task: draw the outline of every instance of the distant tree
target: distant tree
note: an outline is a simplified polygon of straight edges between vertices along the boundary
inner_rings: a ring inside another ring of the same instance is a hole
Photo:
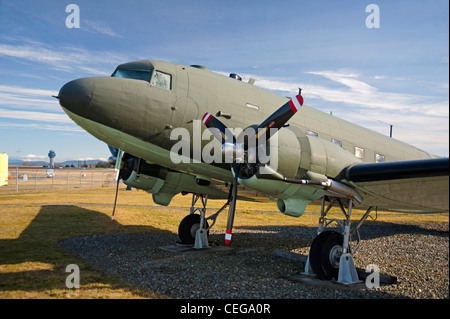
[[[109,168],[110,166],[108,162],[103,161],[99,161],[95,166],[97,168]]]

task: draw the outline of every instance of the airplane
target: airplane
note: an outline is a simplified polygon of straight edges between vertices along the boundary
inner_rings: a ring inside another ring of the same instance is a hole
[[[180,222],[178,234],[182,243],[192,244],[199,249],[209,247],[207,237],[219,214],[228,206],[228,217],[224,244],[230,244],[237,200],[255,200],[238,191],[239,185],[277,201],[278,210],[283,214],[295,217],[301,216],[309,203],[321,200],[318,233],[311,246],[304,272],[326,280],[333,279],[342,284],[351,284],[359,281],[352,258],[360,243],[359,229],[371,212],[377,209],[418,213],[449,212],[449,159],[435,156],[415,147],[307,106],[299,88],[299,94],[291,99],[254,86],[255,78],[245,82],[239,75],[232,73],[228,76],[216,73],[201,65],[185,65],[153,60],[143,60],[120,64],[110,76],[81,78],[68,82],[61,88],[57,97],[63,110],[76,124],[109,146],[112,153],[110,161],[116,165],[118,177],[128,186],[144,190],[152,194],[155,203],[168,206],[176,194],[192,194],[190,213]],[[207,198],[228,200],[216,213],[206,218]],[[327,218],[327,214],[335,205],[344,213],[341,220]],[[367,210],[357,223],[351,219],[352,207]],[[358,244],[355,250],[350,247],[351,236],[356,236]],[[339,231],[327,228],[333,221],[337,222]]]

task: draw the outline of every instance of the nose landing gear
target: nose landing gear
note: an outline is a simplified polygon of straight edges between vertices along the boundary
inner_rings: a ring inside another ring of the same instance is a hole
[[[199,194],[193,194],[190,211],[188,215],[179,223],[178,234],[182,244],[190,245],[194,244],[194,248],[198,249],[207,248],[209,247],[208,237],[209,235],[209,231],[214,225],[219,214],[230,204],[231,198],[229,197],[228,201],[215,213],[207,218],[206,215],[207,195]],[[201,200],[201,207],[195,207],[199,199]],[[208,220],[212,221],[211,225],[209,225]],[[198,210],[199,214],[195,214]]]

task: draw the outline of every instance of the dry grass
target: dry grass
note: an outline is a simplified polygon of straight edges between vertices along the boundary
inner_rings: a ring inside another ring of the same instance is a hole
[[[159,294],[149,290],[136,288],[120,282],[118,277],[106,275],[88,265],[80,258],[71,254],[57,246],[58,241],[69,237],[123,233],[177,232],[179,222],[188,212],[191,201],[191,196],[176,196],[168,208],[157,208],[150,195],[142,191],[120,191],[114,224],[110,222],[114,193],[113,189],[97,188],[99,189],[82,189],[71,192],[49,192],[0,195],[0,298],[165,298]],[[277,225],[302,226],[317,225],[320,209],[317,205],[309,205],[306,212],[301,218],[294,218],[280,214],[261,213],[277,211],[275,202],[267,200],[257,203],[239,202],[235,222],[236,227]],[[442,215],[410,215],[390,213],[379,213],[378,221],[435,222],[449,222],[448,214]],[[68,274],[64,271],[68,264],[77,264],[82,269],[80,289],[67,289],[64,283]],[[208,209],[211,214],[223,205],[224,201],[208,201]],[[218,217],[215,229],[224,229],[226,224],[226,211]],[[359,215],[363,212],[355,210],[353,215]]]

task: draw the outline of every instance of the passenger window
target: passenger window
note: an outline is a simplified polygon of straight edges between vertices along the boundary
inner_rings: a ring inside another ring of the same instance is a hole
[[[155,71],[152,79],[151,84],[152,86],[168,90],[171,90],[171,80],[172,78],[170,74],[164,73],[159,71]]]
[[[306,135],[317,137],[318,137],[318,133],[315,132],[310,130],[307,130],[306,133]]]
[[[385,156],[380,154],[376,154],[376,158],[375,158],[377,163],[384,162],[385,160]]]
[[[339,140],[332,138],[331,140],[333,144],[335,144],[341,147],[342,149],[342,142]]]
[[[354,148],[355,150],[355,156],[358,158],[362,158],[360,159],[364,158],[364,149],[362,148],[356,147]]]

